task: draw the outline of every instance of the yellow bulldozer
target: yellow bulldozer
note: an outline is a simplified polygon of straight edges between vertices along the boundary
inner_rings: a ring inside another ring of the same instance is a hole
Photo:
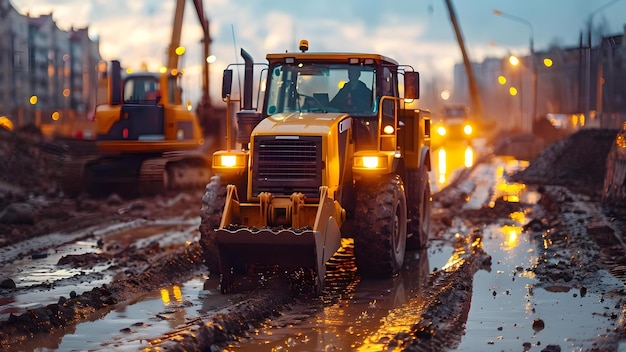
[[[261,107],[253,107],[254,67],[258,65],[244,49],[240,50],[245,63],[231,65],[224,71],[222,96],[231,107],[233,67],[244,66],[244,82],[235,126],[228,125],[228,139],[237,146],[213,153],[213,175],[202,200],[200,232],[204,258],[211,272],[220,274],[220,290],[224,292],[236,291],[238,279],[253,270],[305,271],[310,273],[317,293],[323,288],[327,262],[340,246],[342,237],[353,238],[357,267],[360,275],[382,277],[396,276],[402,266],[407,248],[423,248],[427,244],[430,221],[431,198],[429,176],[431,168],[430,147],[430,116],[428,111],[415,108],[419,94],[419,73],[383,55],[363,53],[324,53],[308,52],[308,41],[300,41],[300,52],[270,53],[260,74],[263,78],[257,88],[263,96]]]

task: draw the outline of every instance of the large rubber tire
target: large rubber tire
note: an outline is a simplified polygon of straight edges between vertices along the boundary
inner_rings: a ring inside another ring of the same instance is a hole
[[[406,248],[407,206],[403,183],[400,177],[395,174],[382,177],[374,182],[365,182],[357,184],[357,194],[354,215],[355,232],[354,237],[354,248],[358,272],[365,277],[391,277],[397,274],[403,265]]]
[[[209,269],[210,273],[217,274],[220,272],[219,257],[216,241],[216,234],[215,230],[219,227],[222,217],[226,196],[226,185],[222,183],[219,176],[213,176],[210,181],[206,186],[205,193],[202,198],[202,202],[200,214],[201,218],[201,223],[199,228],[200,234],[200,244],[203,251],[203,258],[205,263]]]
[[[410,231],[413,235],[407,238],[407,248],[411,250],[423,249],[426,248],[428,242],[430,229],[431,211],[432,202],[431,199],[431,193],[428,175],[424,167],[417,170],[412,170],[408,172],[409,190],[410,194],[409,198],[410,220]]]

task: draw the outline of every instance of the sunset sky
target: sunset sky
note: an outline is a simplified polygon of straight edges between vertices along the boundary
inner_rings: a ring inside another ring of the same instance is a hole
[[[299,39],[308,39],[311,51],[344,51],[380,53],[416,68],[425,80],[451,81],[453,65],[461,61],[460,51],[450,22],[444,0],[321,0],[311,1],[289,0],[204,0],[205,10],[209,19],[212,41],[212,52],[217,61],[211,65],[211,93],[214,100],[219,98],[222,70],[230,63],[243,61],[238,55],[240,47],[249,52],[257,62],[264,62],[266,52],[296,50]],[[486,57],[501,57],[511,53],[519,55],[528,54],[532,29],[535,51],[545,50],[552,45],[572,47],[578,45],[582,33],[585,39],[589,18],[593,19],[594,32],[606,35],[623,34],[626,21],[626,0],[452,0],[471,60],[481,61]],[[121,59],[123,66],[137,68],[144,62],[151,69],[156,69],[165,62],[165,50],[171,37],[171,28],[176,1],[134,0],[10,0],[19,12],[33,16],[52,13],[57,25],[63,29],[89,27],[91,37],[100,39],[100,50],[104,59]],[[201,31],[191,0],[187,0],[182,38],[188,52],[182,62],[186,69],[185,86],[191,100],[197,101],[201,82],[199,72]],[[516,20],[494,14],[494,8],[522,19]]]

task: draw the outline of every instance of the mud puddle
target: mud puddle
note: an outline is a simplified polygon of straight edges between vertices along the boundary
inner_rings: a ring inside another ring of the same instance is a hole
[[[599,272],[597,279],[600,285],[594,285],[592,290],[564,285],[540,286],[531,269],[537,262],[537,246],[527,233],[521,233],[521,227],[508,225],[501,226],[493,224],[485,229],[483,248],[492,256],[491,271],[481,270],[474,276],[474,286],[470,309],[464,337],[456,350],[463,351],[517,351],[530,349],[541,350],[548,345],[560,345],[563,350],[588,350],[594,347],[594,339],[613,329],[618,321],[610,314],[620,311],[615,308],[618,302],[605,295],[609,290],[621,288],[624,284],[604,272]]]
[[[216,289],[205,289],[205,287],[216,288],[220,280],[207,278],[204,274],[198,273],[195,277],[180,285],[171,285],[149,294],[134,302],[129,302],[121,307],[115,307],[104,315],[95,316],[85,322],[70,326],[63,330],[56,331],[41,337],[34,336],[32,344],[24,344],[20,347],[20,351],[39,351],[48,350],[61,351],[96,350],[136,351],[140,350],[148,345],[148,341],[159,337],[178,326],[191,322],[200,315],[213,313],[232,304],[239,296],[222,294]]]
[[[199,220],[193,219],[170,218],[156,221],[140,220],[123,223],[118,223],[103,227],[93,227],[74,233],[66,234],[56,233],[36,238],[4,249],[0,255],[2,266],[2,279],[12,279],[17,288],[0,290],[0,319],[6,319],[10,313],[21,314],[27,310],[57,302],[60,296],[69,297],[74,293],[78,294],[110,282],[118,273],[127,269],[124,265],[118,265],[124,258],[122,251],[132,248],[142,248],[152,245],[157,245],[161,248],[174,247],[197,241]],[[69,256],[80,256],[93,253],[96,257],[105,259],[85,265],[58,265],[60,259]]]
[[[419,292],[427,279],[431,269],[426,251],[412,251],[407,254],[403,270],[397,278],[382,280],[360,280],[355,287],[347,296],[324,303],[325,299],[321,298],[317,303],[305,302],[291,306],[287,315],[276,317],[253,329],[240,342],[231,344],[228,349],[232,351],[351,351],[364,344],[365,340],[380,327],[382,319],[388,315],[391,310],[406,303]]]

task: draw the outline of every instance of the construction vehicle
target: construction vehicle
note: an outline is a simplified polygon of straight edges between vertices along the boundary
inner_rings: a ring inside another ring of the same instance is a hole
[[[395,276],[402,267],[406,249],[426,247],[430,225],[431,194],[428,175],[431,168],[429,111],[414,108],[419,97],[419,74],[409,66],[401,66],[393,59],[377,54],[308,52],[308,41],[300,41],[301,52],[268,54],[264,80],[258,84],[266,89],[260,111],[253,107],[253,78],[255,64],[249,54],[242,49],[245,71],[242,98],[238,100],[241,110],[236,113],[237,133],[234,141],[234,126],[229,125],[227,138],[237,146],[213,153],[213,175],[202,201],[200,232],[205,261],[211,271],[220,273],[221,292],[231,292],[237,289],[237,280],[253,269],[274,269],[310,273],[317,293],[323,288],[326,263],[340,246],[342,238],[353,238],[357,267],[361,275],[381,277]],[[342,93],[345,101],[334,99],[341,87],[347,86],[348,71],[360,70],[360,79],[369,91],[364,105],[355,104],[356,95]],[[222,96],[230,106],[232,92],[233,64],[224,71]]]
[[[183,102],[179,64],[181,31],[185,0],[178,0],[174,18],[171,42],[169,46],[167,67],[159,72],[137,72],[127,73],[123,70],[119,61],[99,62],[97,69],[96,105],[94,113],[95,131],[93,144],[82,143],[78,152],[73,153],[63,172],[62,188],[68,195],[73,196],[85,191],[92,196],[116,192],[126,196],[153,195],[172,189],[205,186],[210,177],[210,153],[202,150],[206,147],[204,137],[196,114],[192,111],[190,103]],[[208,37],[208,28],[200,0],[193,0],[205,33]],[[205,38],[207,51],[209,38]]]
[[[437,117],[432,120],[433,134],[431,144],[434,147],[446,146],[450,145],[461,144],[466,145],[470,143],[473,138],[475,138],[476,132],[474,127],[476,119],[471,114],[470,108],[465,105],[456,105],[444,105],[441,109]]]

